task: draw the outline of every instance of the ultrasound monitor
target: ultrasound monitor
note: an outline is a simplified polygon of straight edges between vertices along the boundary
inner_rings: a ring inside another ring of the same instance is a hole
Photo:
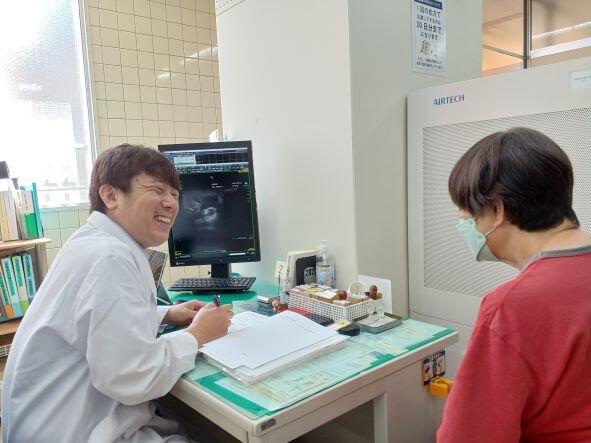
[[[179,212],[169,236],[168,245],[171,266],[211,265],[211,276],[215,278],[229,278],[229,263],[261,261],[251,141],[233,141],[229,142],[160,145],[158,149],[168,158],[175,167],[181,179],[181,190],[179,200]]]

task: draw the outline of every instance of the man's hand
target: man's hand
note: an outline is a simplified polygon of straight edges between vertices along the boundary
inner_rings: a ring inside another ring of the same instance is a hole
[[[172,305],[167,312],[162,321],[163,324],[168,324],[180,326],[190,323],[196,315],[198,311],[206,305],[207,303],[196,300],[189,300],[189,301],[176,305]]]
[[[195,316],[191,324],[185,331],[191,333],[196,339],[200,347],[207,343],[223,336],[227,334],[228,329],[231,323],[231,319],[233,315],[232,310],[232,305],[228,304],[217,307],[211,303],[209,303],[201,308]]]

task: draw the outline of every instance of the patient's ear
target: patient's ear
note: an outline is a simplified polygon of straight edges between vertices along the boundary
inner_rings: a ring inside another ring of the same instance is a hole
[[[99,195],[103,202],[105,206],[108,210],[113,210],[118,207],[119,197],[119,190],[113,186],[109,184],[103,184],[99,189]]]
[[[494,226],[497,227],[501,225],[505,220],[504,205],[501,199],[496,204],[494,209],[494,213],[495,219]]]
[[[461,219],[469,219],[474,217],[470,214],[470,213],[465,210],[461,209],[458,209],[458,218]]]

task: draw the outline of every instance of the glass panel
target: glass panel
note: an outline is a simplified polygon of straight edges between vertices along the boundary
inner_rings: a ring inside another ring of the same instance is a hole
[[[483,44],[489,46],[521,55],[523,55],[523,0],[483,0]]]
[[[564,61],[586,57],[591,57],[591,46],[575,50],[557,53],[545,56],[536,57],[531,59],[531,67],[534,67],[554,63],[558,63]]]
[[[483,49],[482,56],[482,66],[483,76],[487,76],[523,69],[523,60],[519,58],[510,56],[486,49]]]
[[[591,1],[587,0],[532,0],[532,56],[546,55],[580,48],[591,45]],[[554,46],[554,50],[540,52],[536,54],[536,50]]]
[[[0,118],[2,122],[2,146],[0,150],[0,159],[7,161],[12,177],[18,177],[21,183],[36,181],[40,191],[40,202],[44,207],[79,203],[86,200],[91,157],[87,102],[84,75],[78,5],[77,0],[32,0],[24,2],[12,1],[3,3],[3,11],[0,15]]]

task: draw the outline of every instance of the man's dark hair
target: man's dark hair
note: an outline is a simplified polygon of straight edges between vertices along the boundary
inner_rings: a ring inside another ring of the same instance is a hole
[[[131,179],[139,174],[144,173],[159,179],[179,191],[181,187],[179,176],[171,162],[161,153],[153,149],[138,145],[122,144],[106,151],[99,155],[93,166],[89,191],[90,211],[106,212],[106,208],[99,194],[99,190],[102,185],[109,184],[121,190],[125,193],[129,192],[131,185]]]
[[[480,140],[465,153],[455,165],[450,175],[448,186],[452,201],[461,209],[467,211],[473,216],[478,216],[489,210],[495,210],[499,201],[503,203],[506,219],[522,230],[531,232],[545,230],[557,226],[566,219],[572,221],[578,228],[579,222],[572,208],[572,196],[574,179],[571,163],[565,152],[550,138],[538,131],[527,128],[513,128],[508,130],[494,133]]]

